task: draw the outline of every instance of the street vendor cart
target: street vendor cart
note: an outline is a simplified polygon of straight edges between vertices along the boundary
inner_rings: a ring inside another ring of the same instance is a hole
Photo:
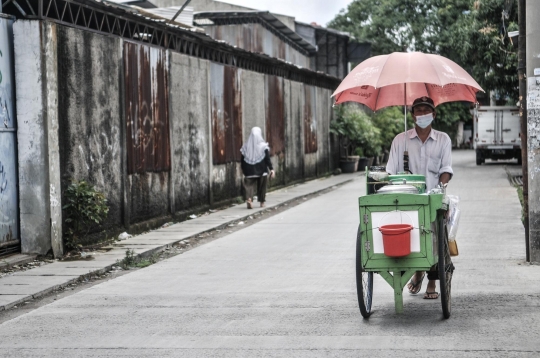
[[[367,319],[372,313],[373,289],[373,277],[375,273],[379,274],[393,287],[396,313],[403,313],[403,288],[416,271],[437,271],[440,284],[440,295],[444,317],[449,318],[451,311],[451,282],[454,268],[450,256],[446,223],[448,205],[444,186],[425,193],[425,180],[423,176],[406,174],[388,175],[384,180],[370,181],[372,176],[368,170],[367,177],[368,195],[359,198],[360,224],[358,230],[356,250],[356,269],[357,291],[359,306],[362,316]]]
[[[445,191],[446,187],[432,188],[426,193],[425,178],[420,175],[400,174],[368,183],[368,195],[359,198],[360,223],[357,236],[356,265],[358,299],[361,313],[366,319],[372,313],[373,287],[373,274],[378,272],[394,289],[396,313],[403,312],[403,288],[416,271],[437,271],[440,284],[440,294],[444,317],[449,318],[451,311],[451,281],[454,268],[450,259],[448,237],[445,222],[450,201]],[[432,99],[435,107],[443,103],[458,101],[476,102],[476,93],[483,90],[471,76],[455,62],[441,56],[417,52],[395,53],[371,57],[356,66],[343,80],[333,94],[335,105],[347,102],[359,102],[374,111],[391,106],[403,106],[404,128],[407,133],[407,106],[412,105],[415,99],[426,96]],[[407,145],[403,153],[403,168],[405,173],[409,172]]]

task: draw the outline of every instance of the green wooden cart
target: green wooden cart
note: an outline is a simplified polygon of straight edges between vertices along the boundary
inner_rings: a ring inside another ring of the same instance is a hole
[[[358,230],[356,250],[356,269],[357,291],[359,306],[362,316],[367,319],[372,313],[373,285],[373,274],[378,273],[394,288],[395,307],[396,313],[403,313],[403,290],[407,283],[416,271],[437,271],[440,284],[440,296],[444,318],[450,317],[451,311],[451,283],[454,267],[450,257],[446,224],[446,214],[448,206],[444,187],[436,194],[419,194],[392,192],[370,194],[359,198],[359,204],[360,224]],[[385,254],[384,243],[379,228],[386,223],[410,223],[413,229],[410,233],[410,254],[402,257],[390,257]],[[412,178],[412,182],[421,189],[421,180],[419,176],[391,175],[387,181],[375,183],[379,187],[386,184],[391,185],[397,180],[407,183],[407,178]],[[367,179],[369,193],[369,185],[376,185]],[[368,179],[370,173],[366,171]]]

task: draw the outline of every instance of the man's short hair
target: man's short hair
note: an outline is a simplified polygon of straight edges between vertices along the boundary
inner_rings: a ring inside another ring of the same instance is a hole
[[[435,106],[433,100],[430,98],[426,96],[422,97],[415,99],[412,105],[412,107],[413,111],[415,107],[421,105],[425,105],[430,107],[434,110],[435,110]]]

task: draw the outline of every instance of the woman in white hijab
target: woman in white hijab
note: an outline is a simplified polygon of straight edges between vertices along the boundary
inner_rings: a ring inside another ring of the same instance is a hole
[[[264,207],[267,184],[267,177],[271,178],[275,175],[270,158],[268,143],[264,141],[260,127],[253,127],[248,140],[241,148],[242,158],[242,169],[244,176],[244,183],[246,195],[247,208],[252,209],[254,192],[256,187],[257,193],[257,197],[261,207]]]

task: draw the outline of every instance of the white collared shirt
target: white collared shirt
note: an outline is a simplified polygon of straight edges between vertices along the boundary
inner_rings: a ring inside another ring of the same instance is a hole
[[[404,171],[403,154],[405,150],[405,142],[407,137],[407,148],[409,156],[409,169],[414,174],[424,175],[426,178],[426,186],[427,191],[438,186],[440,174],[447,173],[453,176],[451,153],[452,146],[450,137],[446,133],[431,129],[429,136],[423,144],[421,140],[418,136],[415,128],[399,134],[393,140],[386,169],[389,174],[396,174]]]

